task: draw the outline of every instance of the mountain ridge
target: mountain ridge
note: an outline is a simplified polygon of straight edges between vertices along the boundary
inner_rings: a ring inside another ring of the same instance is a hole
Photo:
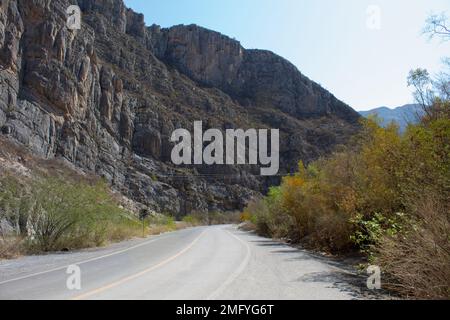
[[[394,108],[390,108],[385,106],[380,107],[366,111],[361,111],[360,114],[365,117],[373,116],[374,115],[381,119],[381,125],[385,126],[389,125],[392,121],[396,122],[399,126],[401,131],[405,131],[408,124],[411,123],[417,123],[418,118],[423,111],[421,110],[421,106],[417,104],[407,104],[402,106]]]
[[[77,0],[83,13],[81,30],[71,31],[65,27],[66,19],[65,10],[71,3],[66,0],[6,0],[0,8],[0,127],[3,135],[45,158],[62,158],[84,171],[104,177],[118,192],[157,212],[165,212],[180,216],[196,211],[241,209],[248,201],[279,181],[278,177],[266,178],[258,176],[259,168],[250,166],[205,166],[177,167],[170,162],[170,152],[173,146],[169,138],[175,128],[191,129],[194,121],[203,120],[205,129],[252,128],[281,128],[281,175],[295,171],[299,160],[307,163],[332,152],[337,145],[344,143],[359,129],[359,116],[355,111],[300,73],[296,67],[283,58],[264,50],[247,50],[231,38],[198,26],[177,26],[165,29],[145,25],[144,16],[126,8],[122,1],[104,0]]]

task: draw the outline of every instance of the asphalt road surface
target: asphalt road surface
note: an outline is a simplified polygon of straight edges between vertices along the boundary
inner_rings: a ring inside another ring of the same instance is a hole
[[[357,276],[344,265],[335,261],[267,239],[237,230],[236,226],[212,226],[187,229],[150,238],[123,242],[106,248],[69,253],[24,257],[19,259],[0,261],[0,299],[71,299],[75,300],[118,299],[194,300],[215,299],[224,300],[331,299],[335,300],[348,299],[364,299],[368,297],[363,288],[364,278]]]

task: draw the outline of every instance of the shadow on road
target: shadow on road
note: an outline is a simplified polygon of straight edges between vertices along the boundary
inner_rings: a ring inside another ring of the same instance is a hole
[[[381,291],[373,291],[368,289],[366,284],[367,276],[358,272],[355,266],[362,261],[358,258],[346,258],[348,259],[329,257],[297,247],[290,246],[289,244],[269,239],[263,240],[258,239],[249,241],[257,246],[267,248],[273,248],[270,254],[285,256],[287,261],[300,261],[320,263],[327,271],[312,272],[308,273],[296,280],[299,282],[331,283],[333,287],[352,296],[355,299],[384,299],[389,298],[388,293]]]

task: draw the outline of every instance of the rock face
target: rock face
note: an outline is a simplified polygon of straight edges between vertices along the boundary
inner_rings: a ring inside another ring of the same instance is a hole
[[[281,128],[281,173],[288,173],[296,168],[299,159],[308,162],[328,153],[358,130],[358,114],[331,94],[301,74],[292,64],[271,52],[245,49],[238,42],[220,34],[194,25],[162,29],[155,25],[146,28],[143,16],[125,7],[121,0],[77,0],[82,12],[82,29],[73,31],[66,28],[66,10],[73,1],[63,0],[0,0],[0,134],[21,144],[36,154],[48,158],[63,158],[85,171],[103,176],[120,192],[156,211],[173,213],[180,216],[196,210],[232,210],[241,208],[251,198],[278,179],[257,177],[258,168],[243,166],[198,166],[178,168],[169,161],[172,146],[168,139],[175,128],[191,129],[194,121],[203,120],[204,128]]]

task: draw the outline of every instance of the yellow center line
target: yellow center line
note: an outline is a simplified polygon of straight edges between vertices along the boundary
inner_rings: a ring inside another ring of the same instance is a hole
[[[117,281],[88,292],[71,298],[71,300],[83,300],[103,292],[121,285],[127,282],[135,279],[140,277],[165,265],[166,264],[171,262],[187,252],[193,247],[204,234],[207,231],[205,230],[188,246],[173,256],[151,267],[133,275],[129,276]]]

